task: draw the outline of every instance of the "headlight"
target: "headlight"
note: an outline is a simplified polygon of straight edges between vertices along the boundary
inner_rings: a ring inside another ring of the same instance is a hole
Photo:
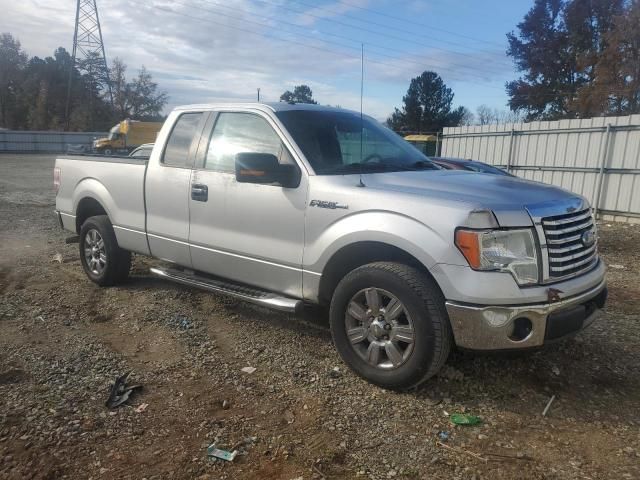
[[[477,270],[510,272],[519,285],[534,284],[538,282],[538,270],[537,251],[532,229],[478,231],[458,229],[456,233],[455,243],[467,260],[470,266]]]

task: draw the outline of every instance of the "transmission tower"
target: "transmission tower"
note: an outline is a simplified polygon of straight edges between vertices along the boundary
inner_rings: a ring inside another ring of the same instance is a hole
[[[69,113],[72,79],[73,81],[73,69],[77,66],[80,61],[93,57],[96,61],[97,65],[100,70],[97,74],[106,80],[107,88],[111,105],[113,105],[113,96],[108,73],[108,68],[98,12],[96,0],[77,0],[74,37],[73,41],[72,58],[69,75],[66,109],[65,114],[67,125],[69,121]]]

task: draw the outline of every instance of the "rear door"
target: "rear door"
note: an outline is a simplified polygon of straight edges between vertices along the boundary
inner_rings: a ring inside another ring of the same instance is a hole
[[[191,260],[189,248],[189,215],[190,179],[195,155],[200,137],[209,112],[179,112],[167,140],[159,161],[149,164],[145,182],[145,196],[147,216],[147,236],[152,256],[191,268]]]
[[[251,285],[297,297],[302,295],[302,259],[304,240],[304,218],[308,184],[307,176],[303,174],[298,188],[284,188],[278,185],[264,185],[237,182],[235,176],[235,154],[243,152],[269,153],[276,155],[282,163],[297,164],[275,122],[262,112],[239,112],[227,111],[212,114],[201,141],[196,167],[192,176],[190,214],[190,243],[193,268]]]

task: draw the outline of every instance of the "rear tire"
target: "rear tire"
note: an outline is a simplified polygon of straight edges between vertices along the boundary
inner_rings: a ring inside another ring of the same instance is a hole
[[[443,295],[433,280],[425,273],[411,266],[389,262],[377,262],[360,267],[347,274],[336,287],[330,307],[330,324],[335,345],[345,363],[360,376],[381,387],[395,389],[404,389],[417,386],[437,373],[445,363],[452,345],[452,335]]]
[[[79,252],[82,265],[85,272],[91,281],[101,286],[111,286],[125,281],[128,277],[131,265],[131,252],[121,249],[118,245],[113,228],[108,216],[104,215],[89,217],[83,224],[80,231]]]

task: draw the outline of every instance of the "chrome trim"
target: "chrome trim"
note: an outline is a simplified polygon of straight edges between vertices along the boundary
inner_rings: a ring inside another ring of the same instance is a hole
[[[186,246],[190,246],[189,243],[184,241],[171,238],[159,235],[147,232],[146,236],[166,241],[174,242],[175,243]]]
[[[594,245],[575,254],[569,255],[560,256],[556,256],[550,257],[550,263],[560,263],[581,258],[595,251],[596,247],[596,243]],[[553,254],[550,248],[549,252]]]
[[[585,213],[579,216],[573,217],[567,219],[553,220],[543,220],[544,225],[548,225],[553,226],[562,225],[579,221],[591,217],[591,212],[587,210]]]
[[[552,236],[560,235],[571,232],[588,228],[589,226],[593,226],[593,221],[590,219],[589,221],[584,223],[563,229],[555,230],[545,230],[548,235],[554,235]],[[543,226],[548,226],[547,222],[544,220],[542,220]]]
[[[550,284],[560,282],[581,275],[596,267],[599,263],[597,251],[592,259],[593,265],[584,264],[584,269],[561,276],[552,276],[551,264],[557,261],[552,255],[565,248],[572,248],[568,244],[581,241],[582,234],[563,238],[553,238],[557,235],[571,232],[574,227],[557,230],[544,228],[550,226],[568,224],[581,220],[586,217],[591,217],[590,222],[581,224],[578,230],[590,227],[595,230],[596,226],[588,202],[580,197],[567,198],[569,199],[546,202],[525,207],[532,219],[539,239],[542,269],[541,284]],[[555,216],[574,215],[567,218],[553,219]]]
[[[445,303],[456,343],[459,347],[477,350],[513,349],[535,347],[544,345],[547,318],[551,313],[583,303],[599,295],[607,285],[605,279],[596,286],[580,294],[553,303],[510,306],[506,305],[496,306],[489,306],[467,305],[449,301]],[[524,340],[516,341],[509,338],[514,320],[520,317],[527,317],[532,323],[533,327],[531,333]],[[597,317],[600,309],[596,309],[593,314],[586,318],[583,323],[583,328],[591,324]]]
[[[575,241],[579,241],[581,239],[581,235],[576,235],[578,236],[574,236],[561,239],[547,239],[547,244],[553,245],[570,243]]]
[[[576,244],[565,248],[549,248],[548,250],[549,254],[554,255],[560,254],[576,250],[582,248],[584,248],[584,245],[580,244]],[[597,241],[594,245],[595,246],[597,245]]]
[[[292,270],[300,273],[302,269],[290,266],[280,264],[269,261],[230,252],[211,248],[195,244],[189,243],[189,247],[195,248],[233,257],[265,264],[281,268]]]
[[[569,265],[556,267],[557,266],[550,266],[550,271],[560,272],[573,269],[587,264],[593,260],[598,254],[594,251],[591,255],[583,260],[573,263]]]
[[[174,270],[155,268],[149,268],[152,274],[170,281],[216,293],[220,293],[226,295],[266,307],[281,311],[292,313],[300,311],[303,305],[302,300],[281,296],[271,292],[263,291],[263,295],[255,296],[238,291],[237,288],[243,288],[243,286],[227,283],[198,276],[197,274],[187,274]],[[252,287],[246,287],[257,291],[259,290]]]
[[[138,230],[120,226],[118,225],[113,225],[113,228],[134,233],[141,234],[141,235],[145,235],[147,234],[143,231]]]

